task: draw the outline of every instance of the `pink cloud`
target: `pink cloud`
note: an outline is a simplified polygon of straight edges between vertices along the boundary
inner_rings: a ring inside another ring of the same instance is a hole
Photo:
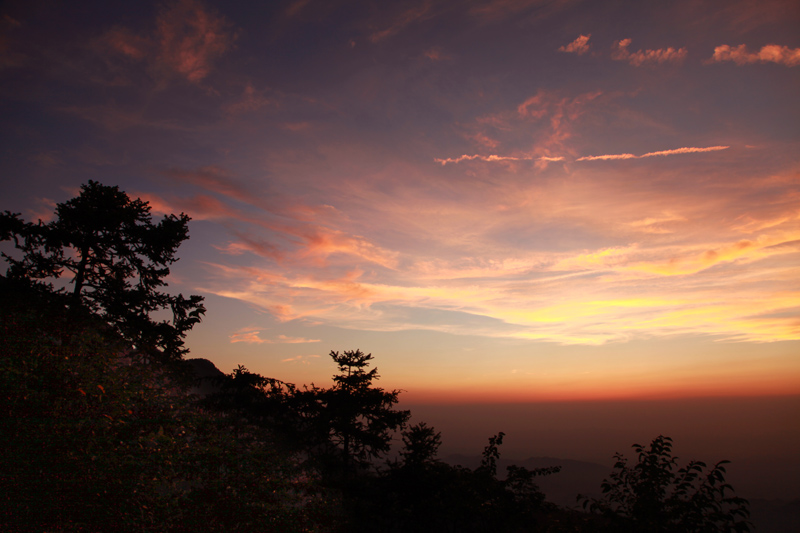
[[[800,65],[800,48],[792,49],[786,46],[781,46],[773,44],[764,46],[757,52],[749,52],[744,44],[734,47],[727,45],[722,45],[715,47],[713,56],[707,62],[719,62],[732,61],[738,65],[742,65],[756,63],[766,63],[770,62],[780,64],[787,66],[795,66]]]
[[[628,49],[631,43],[632,39],[623,39],[614,45],[612,55],[612,59],[622,61],[626,61],[635,66],[639,66],[650,63],[660,63],[670,62],[679,64],[683,62],[687,55],[687,50],[683,48],[676,49],[671,47],[665,49],[647,50],[641,50],[631,53]]]
[[[165,175],[180,182],[186,183],[247,203],[251,203],[253,197],[252,193],[237,183],[230,173],[224,169],[211,165],[194,170],[188,170],[177,168],[171,168],[164,171]]]
[[[209,11],[199,2],[192,0],[181,0],[170,8],[162,11],[156,22],[158,39],[161,51],[160,60],[165,64],[192,82],[199,82],[209,74],[213,62],[231,47],[234,39],[229,30],[229,23],[223,18]]]
[[[38,205],[36,209],[29,210],[32,220],[41,221],[47,223],[54,219],[55,217],[56,202],[49,198],[42,197],[35,200]]]
[[[581,35],[572,42],[567,45],[559,47],[558,51],[570,53],[575,53],[579,55],[582,55],[589,51],[589,46],[588,42],[592,34],[588,34],[586,35]]]
[[[249,252],[276,260],[300,262],[312,260],[318,265],[325,265],[332,255],[343,254],[358,257],[390,269],[397,268],[398,255],[366,239],[323,224],[306,222],[336,212],[329,206],[309,206],[287,202],[274,209],[258,195],[253,194],[237,184],[224,170],[217,167],[205,167],[194,171],[171,169],[164,173],[184,183],[190,183],[216,193],[242,202],[257,209],[246,212],[232,207],[212,196],[200,194],[188,199],[173,199],[168,201],[153,195],[144,195],[156,211],[170,213],[180,209],[196,219],[211,220],[228,219],[248,224],[274,232],[271,242],[253,238],[230,228],[238,240],[216,248],[230,255],[239,255]]]
[[[464,137],[482,146],[494,149],[500,144],[500,142],[487,136],[484,132],[476,132],[471,134],[465,134]]]
[[[331,255],[339,253],[355,256],[377,264],[390,269],[397,268],[398,260],[398,254],[374,244],[360,236],[349,235],[342,231],[320,226],[309,226],[301,229],[286,228],[287,233],[303,238],[303,247],[298,253],[299,259],[316,258],[320,264],[324,264]]]
[[[278,246],[273,243],[267,242],[264,240],[247,236],[239,232],[234,232],[238,240],[231,242],[224,246],[212,245],[217,249],[224,253],[236,256],[251,253],[278,261],[284,259],[285,255]]]
[[[232,209],[214,197],[206,195],[197,195],[191,198],[174,199],[167,199],[151,193],[139,193],[138,196],[149,203],[153,213],[158,214],[169,214],[183,212],[187,214],[194,220],[217,220],[227,218],[237,218],[240,216],[238,212]]]
[[[553,96],[545,90],[540,90],[535,94],[527,99],[517,107],[517,113],[522,117],[542,118],[544,116],[548,113],[552,105]]]
[[[98,48],[100,54],[107,54],[108,50],[136,61],[144,61],[150,64],[161,78],[164,73],[177,74],[191,82],[198,83],[208,76],[216,60],[232,48],[236,36],[231,30],[231,24],[223,17],[218,15],[207,8],[198,0],[178,0],[160,8],[155,23],[155,30],[149,34],[137,34],[127,28],[117,27],[110,30],[100,39]]]
[[[588,93],[584,93],[572,98],[564,97],[552,92],[544,90],[540,90],[517,106],[518,118],[539,120],[549,116],[551,131],[546,142],[540,144],[546,147],[564,149],[564,142],[572,136],[573,124],[584,114],[591,103],[603,95],[602,91],[596,91]]]

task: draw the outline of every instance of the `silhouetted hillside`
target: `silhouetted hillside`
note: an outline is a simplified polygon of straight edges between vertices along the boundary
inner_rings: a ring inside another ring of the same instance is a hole
[[[192,358],[185,361],[187,366],[191,371],[194,385],[189,390],[190,394],[195,394],[201,397],[206,397],[221,390],[221,380],[225,378],[225,374],[215,366],[213,362],[203,358]]]

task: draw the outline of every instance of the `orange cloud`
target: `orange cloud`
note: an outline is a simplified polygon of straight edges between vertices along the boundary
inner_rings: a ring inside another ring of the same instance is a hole
[[[579,55],[583,55],[589,51],[589,46],[588,42],[592,34],[588,34],[586,35],[581,35],[572,42],[567,45],[559,47],[558,51],[570,53],[575,53]]]
[[[629,153],[619,154],[613,154],[593,156],[583,156],[575,160],[577,161],[615,160],[637,159],[660,156],[665,156],[692,153],[700,153],[724,150],[731,148],[728,146],[713,146],[709,147],[687,147],[646,153],[638,156]]]
[[[520,157],[510,156],[488,155],[489,156],[479,155],[463,155],[456,158],[449,158],[443,159],[437,158],[433,160],[438,163],[439,163],[443,166],[452,163],[459,163],[464,161],[477,160],[489,162],[516,161],[528,161],[533,160],[551,162],[564,160],[564,157],[549,157],[543,156],[539,157],[527,156],[518,156]]]
[[[715,47],[713,55],[707,62],[719,62],[732,61],[738,65],[742,65],[756,63],[766,63],[770,62],[780,64],[787,66],[795,66],[800,65],[800,48],[792,49],[786,46],[781,46],[773,44],[764,46],[757,52],[748,52],[746,45],[744,44],[734,47],[727,45],[722,45]]]
[[[664,156],[691,153],[699,153],[717,151],[729,149],[729,146],[713,146],[709,147],[686,147],[675,149],[666,150],[646,153],[638,157],[642,158],[658,156]]]
[[[634,159],[638,156],[628,153],[624,154],[611,154],[595,156],[584,156],[577,159],[576,161],[584,161],[607,160],[615,160]]]
[[[641,50],[631,53],[628,49],[632,41],[631,39],[623,39],[615,44],[613,48],[612,59],[622,61],[626,61],[635,66],[639,66],[650,63],[656,63],[660,64],[665,62],[682,63],[688,54],[686,48],[675,49],[671,47],[665,49],[647,50]]]
[[[261,344],[267,342],[259,337],[260,330],[256,328],[243,328],[234,333],[229,336],[231,343],[237,343],[242,342],[250,344]]]
[[[616,154],[611,154],[592,156],[583,156],[576,159],[578,161],[617,160],[636,159],[692,153],[700,153],[724,150],[729,148],[729,146],[714,146],[710,147],[687,147],[646,153],[638,156],[630,153]],[[531,156],[467,155],[463,155],[456,158],[448,158],[444,159],[438,158],[434,159],[435,162],[439,163],[443,166],[452,163],[459,163],[464,161],[479,160],[489,162],[516,161],[535,160],[541,162],[555,162],[567,160],[564,156],[545,156],[535,157]]]
[[[284,335],[279,335],[274,339],[260,339],[261,329],[256,327],[246,327],[238,330],[229,336],[231,344],[240,342],[260,344],[291,344],[314,343],[321,342],[320,339],[308,339],[296,337],[291,337]]]
[[[304,364],[309,364],[308,359],[318,358],[321,356],[314,354],[309,355],[299,355],[292,357],[286,358],[281,360],[281,362],[298,362]]]

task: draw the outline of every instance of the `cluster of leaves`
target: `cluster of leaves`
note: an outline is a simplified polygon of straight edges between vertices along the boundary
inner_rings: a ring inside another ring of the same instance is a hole
[[[672,456],[672,441],[669,437],[659,436],[653,440],[648,448],[638,444],[633,445],[639,460],[633,467],[629,466],[626,458],[620,454],[615,455],[616,463],[610,478],[602,482],[603,499],[584,499],[583,507],[611,518],[614,531],[659,532],[742,532],[750,530],[748,501],[735,495],[732,486],[725,481],[725,465],[729,461],[720,461],[704,472],[708,465],[699,461],[691,461],[684,467],[678,469],[677,458]]]
[[[170,295],[161,291],[178,248],[188,237],[188,223],[190,219],[187,215],[166,215],[157,225],[152,222],[149,203],[132,198],[115,186],[105,186],[93,180],[83,185],[79,196],[56,206],[56,218],[50,223],[23,221],[18,213],[6,212],[0,215],[0,241],[13,241],[16,254],[1,254],[9,265],[6,275],[9,279],[38,285],[50,291],[71,295],[71,308],[84,307],[101,317],[123,337],[141,349],[176,360],[186,353],[183,340],[187,332],[200,321],[205,311],[201,296]],[[172,321],[155,321],[150,314],[160,310],[172,311]],[[68,291],[63,286],[57,292],[53,284],[66,276],[73,287]]]

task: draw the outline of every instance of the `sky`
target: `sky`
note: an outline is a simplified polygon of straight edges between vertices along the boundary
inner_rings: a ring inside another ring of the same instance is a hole
[[[0,6],[0,209],[48,221],[56,203],[68,200],[91,178],[149,202],[155,215],[184,212],[191,216],[190,233],[169,276],[170,291],[205,295],[208,314],[186,340],[192,356],[208,358],[226,372],[241,364],[253,371],[290,382],[327,384],[336,368],[327,353],[355,348],[374,354],[383,387],[402,389],[406,401],[438,404],[784,396],[800,395],[800,5],[795,1],[683,1],[665,2],[552,0],[219,2],[192,0],[126,2],[10,0]]]

